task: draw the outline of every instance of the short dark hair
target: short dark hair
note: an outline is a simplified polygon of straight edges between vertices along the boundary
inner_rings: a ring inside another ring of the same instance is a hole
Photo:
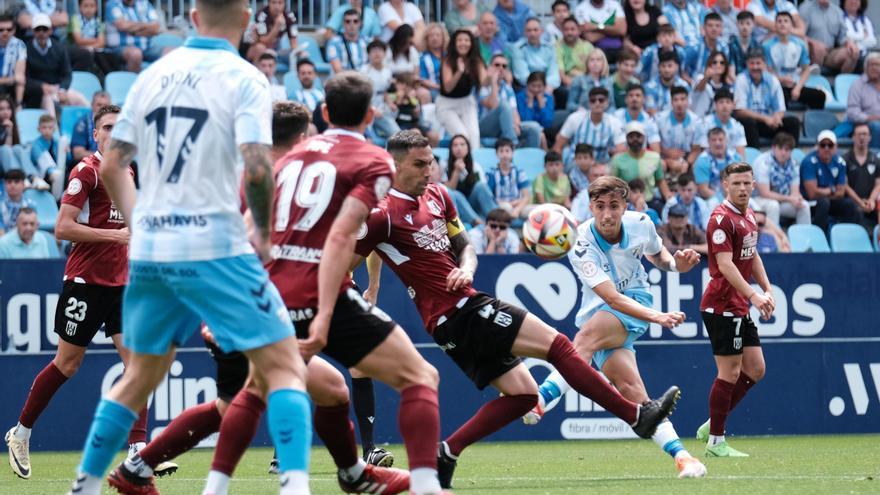
[[[544,163],[547,164],[547,163],[560,162],[562,161],[562,157],[560,153],[551,150],[546,153],[544,159]]]
[[[679,94],[684,94],[686,97],[688,94],[688,89],[682,86],[674,85],[670,90],[670,99]]]
[[[635,178],[627,183],[628,187],[630,191],[644,192],[645,188],[645,184],[643,180],[639,178]]]
[[[708,12],[704,17],[703,22],[704,26],[708,21],[712,20],[720,22],[724,22],[721,16],[716,12]]]
[[[626,88],[626,92],[624,93],[628,96],[630,92],[635,91],[640,91],[644,96],[644,89],[642,85],[638,83],[630,83]]]
[[[677,53],[673,49],[668,51],[660,51],[658,57],[658,64],[661,64],[665,62],[673,61],[680,65],[680,61]]]
[[[737,14],[736,19],[738,21],[750,20],[754,21],[754,14],[751,12],[746,10],[742,10]]]
[[[749,60],[757,58],[758,59],[764,60],[765,56],[765,53],[762,48],[758,47],[750,48],[748,52],[745,60]]]
[[[486,221],[493,221],[505,223],[510,224],[512,220],[511,214],[506,210],[502,208],[496,208],[489,211],[486,217]]]
[[[580,24],[574,16],[569,16],[563,20],[563,25],[570,22],[573,22],[579,26]]]
[[[32,207],[28,206],[24,206],[19,209],[18,216],[20,216],[26,214],[32,214],[37,215],[37,211]]]
[[[41,114],[38,120],[38,125],[42,125],[42,124],[51,122],[52,123],[56,123],[56,119],[52,115],[46,114]]]
[[[529,74],[527,78],[527,84],[531,84],[533,82],[540,82],[546,85],[546,80],[545,73],[541,71],[534,71]]]
[[[390,137],[386,143],[387,151],[393,156],[396,161],[400,161],[411,149],[418,148],[422,148],[430,146],[429,140],[416,129],[410,129],[397,132]]]
[[[305,105],[296,102],[288,101],[278,101],[273,103],[272,130],[273,146],[286,146],[292,143],[297,136],[304,134],[308,131],[308,127],[311,120],[312,114]]]
[[[869,133],[871,133],[871,129],[869,123],[866,121],[858,121],[853,124],[853,131],[854,133],[856,129],[860,127],[867,127],[869,131]]]
[[[527,18],[525,23],[524,24],[524,25],[529,23],[530,22],[537,22],[540,26],[541,24],[541,20],[536,17],[532,16],[532,17]]]
[[[690,182],[695,182],[695,176],[690,173],[683,173],[677,177],[677,184],[679,187],[683,187],[687,186]]]
[[[734,100],[734,96],[729,89],[719,89],[715,91],[713,101],[717,102],[722,99],[728,99],[732,101]]]
[[[352,127],[360,125],[366,116],[373,96],[373,85],[369,78],[359,72],[351,71],[343,71],[329,78],[325,84],[325,102],[327,106],[330,123],[334,125],[345,127]]]
[[[347,16],[349,16],[354,15],[359,17],[360,15],[360,13],[356,10],[352,8],[351,9],[347,9],[343,14],[343,18]]]
[[[622,62],[628,60],[637,63],[639,62],[639,56],[632,51],[628,49],[622,49],[619,54],[617,60],[618,66]]]
[[[675,28],[670,24],[661,24],[658,28],[658,35],[661,34],[673,34],[673,36],[676,32]]]
[[[600,197],[607,194],[620,194],[625,201],[627,197],[629,190],[628,184],[620,178],[613,176],[601,176],[590,184],[588,190],[588,194],[591,201],[595,201]]]
[[[274,55],[272,51],[268,51],[263,52],[258,58],[258,61],[267,60],[271,60],[275,61],[276,59],[276,55]],[[297,64],[297,68],[298,66],[300,64]]]
[[[378,39],[371,41],[367,46],[367,51],[368,53],[373,50],[376,49],[382,49],[383,51],[387,51],[387,45],[382,41]]]
[[[26,176],[22,169],[12,169],[11,170],[7,170],[3,176],[4,180],[9,181],[21,181],[25,180]]]
[[[776,14],[775,20],[780,18],[780,16],[789,18],[789,20],[793,22],[793,17],[790,12],[785,11],[781,11]]]
[[[112,114],[119,114],[121,111],[121,107],[112,104],[103,106],[96,112],[93,119],[93,123],[96,128],[100,121],[105,115]]]
[[[0,13],[0,22],[10,22],[14,24],[15,21],[13,16],[9,13],[7,12],[3,12],[5,13]]]
[[[710,137],[714,135],[723,134],[726,138],[726,132],[723,128],[719,127],[713,127],[708,131],[707,136]]]
[[[588,94],[588,98],[590,98],[594,96],[598,96],[600,95],[605,97],[609,97],[609,91],[604,87],[598,86],[591,88]]]
[[[515,148],[513,143],[510,139],[504,138],[502,137],[497,139],[495,145],[495,149],[497,152],[500,148],[505,147],[510,147],[511,149]]]
[[[729,165],[720,172],[720,178],[725,181],[730,175],[740,173],[753,173],[753,168],[748,163],[744,162],[737,162]]]
[[[308,65],[312,66],[313,70],[315,68],[315,64],[310,59],[306,58],[305,59],[301,59],[296,63],[296,67],[297,71],[304,65]]]
[[[591,157],[594,156],[594,149],[591,145],[584,143],[580,143],[575,146],[574,154],[575,156],[583,154],[588,155]]]
[[[777,147],[784,147],[790,149],[794,149],[795,145],[795,141],[793,137],[789,134],[785,132],[778,132],[774,137],[772,142],[772,146]]]
[[[551,13],[558,6],[564,6],[568,9],[570,10],[570,7],[567,1],[563,0],[555,0],[551,6]]]

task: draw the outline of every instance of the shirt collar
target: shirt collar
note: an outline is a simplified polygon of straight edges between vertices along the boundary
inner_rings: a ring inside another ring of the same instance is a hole
[[[610,251],[612,245],[605,240],[598,231],[595,226],[595,219],[590,224],[590,229],[600,248],[606,253]],[[621,249],[625,249],[628,245],[628,236],[624,225],[621,222],[621,240],[617,244]]]
[[[32,41],[33,45],[36,49],[42,53],[46,53],[49,49],[51,49],[53,45],[51,37],[47,40],[45,48],[41,47],[37,41],[36,37]]]
[[[237,54],[238,52],[228,40],[220,38],[201,36],[192,36],[185,41],[184,46],[190,48],[214,50],[225,50]]]
[[[339,128],[332,128],[327,130],[322,134],[327,135],[339,135],[351,137],[358,139],[362,141],[366,141],[363,135],[359,133],[345,129]]]
[[[398,189],[391,188],[388,193],[388,194],[397,198],[406,200],[411,202],[415,202],[418,201],[414,198],[404,193],[397,190]]]
[[[743,216],[743,212],[740,211],[736,206],[732,204],[729,200],[725,199],[722,203],[726,206],[725,207],[733,211],[742,216]]]

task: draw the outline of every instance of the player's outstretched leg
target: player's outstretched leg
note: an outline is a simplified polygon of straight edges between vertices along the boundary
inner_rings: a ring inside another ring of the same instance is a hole
[[[747,346],[742,349],[742,355],[716,355],[715,358],[718,369],[718,374],[710,391],[709,401],[710,417],[707,429],[705,424],[698,429],[697,435],[698,439],[708,432],[706,455],[712,457],[745,457],[749,455],[731,447],[726,440],[725,435],[726,420],[729,414],[757,381],[763,378],[765,371],[765,364],[762,351],[759,346]]]
[[[351,399],[358,425],[358,431],[362,447],[364,460],[369,464],[384,467],[392,467],[394,460],[393,454],[382,448],[375,446],[373,434],[374,422],[376,418],[375,409],[375,396],[373,384],[373,380],[360,374],[356,369],[350,370],[351,378]]]
[[[561,399],[571,388],[571,387],[556,369],[547,376],[538,389],[538,403],[527,413],[523,417],[523,422],[527,425],[535,425],[542,419],[545,414],[557,406]]]

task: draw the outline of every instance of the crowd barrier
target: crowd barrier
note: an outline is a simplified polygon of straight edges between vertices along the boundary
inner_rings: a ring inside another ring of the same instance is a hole
[[[742,435],[864,433],[880,431],[880,258],[875,254],[788,254],[763,256],[777,299],[777,314],[771,322],[758,322],[767,364],[767,377],[751,391],[728,422],[729,432]],[[708,417],[707,395],[715,373],[711,349],[698,313],[699,299],[709,274],[705,264],[684,275],[649,269],[656,309],[685,311],[688,322],[672,331],[654,326],[636,345],[641,372],[650,395],[659,395],[670,383],[680,385],[684,395],[672,419],[681,436],[689,436]],[[61,286],[63,261],[1,261],[0,270],[0,374],[3,378],[0,429],[14,425],[34,376],[51,360],[58,342],[51,325]],[[529,255],[481,257],[475,285],[478,289],[525,307],[562,332],[573,336],[573,320],[579,301],[579,284],[566,262],[545,262]],[[99,333],[79,373],[62,387],[35,427],[30,447],[35,450],[80,450],[98,397],[122,374],[122,366],[110,342]],[[409,332],[420,351],[440,371],[442,431],[447,436],[497,393],[491,389],[479,392],[428,337],[402,283],[385,267],[379,304]],[[149,430],[152,436],[185,408],[215,398],[215,367],[196,334],[180,351],[169,375],[150,399]],[[515,423],[492,435],[491,440],[562,440],[634,437],[631,429],[590,401],[572,392],[537,427]],[[397,396],[384,385],[377,385],[376,437],[381,442],[397,442]],[[539,381],[547,374],[549,364],[532,359],[525,361]],[[263,427],[254,442],[265,446],[270,441]],[[360,270],[356,277],[365,288],[365,274]]]

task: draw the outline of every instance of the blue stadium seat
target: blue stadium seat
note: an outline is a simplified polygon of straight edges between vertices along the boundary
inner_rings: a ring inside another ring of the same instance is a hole
[[[50,258],[57,258],[61,257],[58,247],[57,241],[53,235],[48,232],[44,231],[38,231],[35,235],[40,235],[46,239],[48,246]]]
[[[295,70],[286,73],[283,77],[283,81],[288,97],[292,99],[295,92],[303,88],[302,87]],[[317,87],[323,89],[322,80],[319,78],[315,78],[314,83]]]
[[[875,226],[875,227],[873,231],[872,238],[873,245],[876,252],[880,252],[880,225]]]
[[[64,136],[71,137],[76,123],[84,116],[88,115],[91,110],[90,107],[68,106],[64,106],[62,110],[60,126],[60,133]]]
[[[126,71],[117,71],[108,73],[105,79],[105,86],[110,95],[112,103],[118,105],[122,105],[137,76],[135,73]]]
[[[487,172],[498,164],[498,159],[495,150],[491,148],[479,148],[472,150],[472,154],[473,160],[481,166]]]
[[[70,87],[83,95],[87,100],[91,101],[94,93],[103,90],[103,89],[99,80],[93,73],[82,71],[72,71],[72,81]]]
[[[745,147],[745,160],[750,164],[754,164],[755,159],[759,156],[761,152],[757,149],[752,147]]]
[[[874,252],[868,233],[862,225],[858,224],[841,223],[833,225],[830,232],[831,245],[833,252],[859,252],[866,253]]]
[[[315,64],[316,72],[320,74],[329,74],[331,70],[330,66],[325,60],[320,50],[320,46],[316,40],[311,35],[300,33],[297,37],[297,51],[304,55]],[[290,72],[295,72],[295,67],[290,67]],[[303,58],[301,55],[299,58]]]
[[[824,77],[816,74],[810,76],[804,85],[807,87],[823,90],[826,94],[826,99],[824,109],[830,111],[842,111],[846,109],[846,104],[840,102],[836,99],[832,90],[830,82]]]
[[[841,74],[837,75],[834,81],[835,98],[845,106],[848,100],[849,91],[852,85],[860,76],[856,74],[850,74]]]
[[[176,48],[182,46],[184,42],[183,38],[174,34],[166,32],[167,33],[162,33],[155,36],[150,39],[150,45],[163,48]]]
[[[794,224],[789,227],[788,232],[792,252],[813,252],[826,253],[831,252],[831,250],[824,232],[817,226],[810,224]]]
[[[798,165],[801,163],[805,156],[805,153],[799,148],[794,148],[792,151],[791,156]]]
[[[26,108],[16,113],[16,122],[18,126],[21,144],[27,144],[31,143],[39,137],[38,123],[41,116],[46,113],[44,109],[36,109]]]
[[[526,173],[529,181],[532,181],[544,171],[544,161],[545,151],[539,148],[516,148],[513,157],[513,162],[518,168]]]
[[[433,154],[438,157],[441,162],[441,167],[443,162],[447,161],[449,156],[449,149],[444,147],[433,148]]]
[[[832,130],[838,125],[839,121],[835,114],[826,110],[807,110],[804,115],[804,129],[805,137],[800,140],[800,144],[815,144],[819,133],[823,130],[829,129]]]
[[[27,189],[24,193],[24,197],[34,202],[37,213],[39,225],[39,229],[51,232],[54,231],[57,216],[59,211],[54,198],[50,192],[46,191],[40,191],[32,189]]]

